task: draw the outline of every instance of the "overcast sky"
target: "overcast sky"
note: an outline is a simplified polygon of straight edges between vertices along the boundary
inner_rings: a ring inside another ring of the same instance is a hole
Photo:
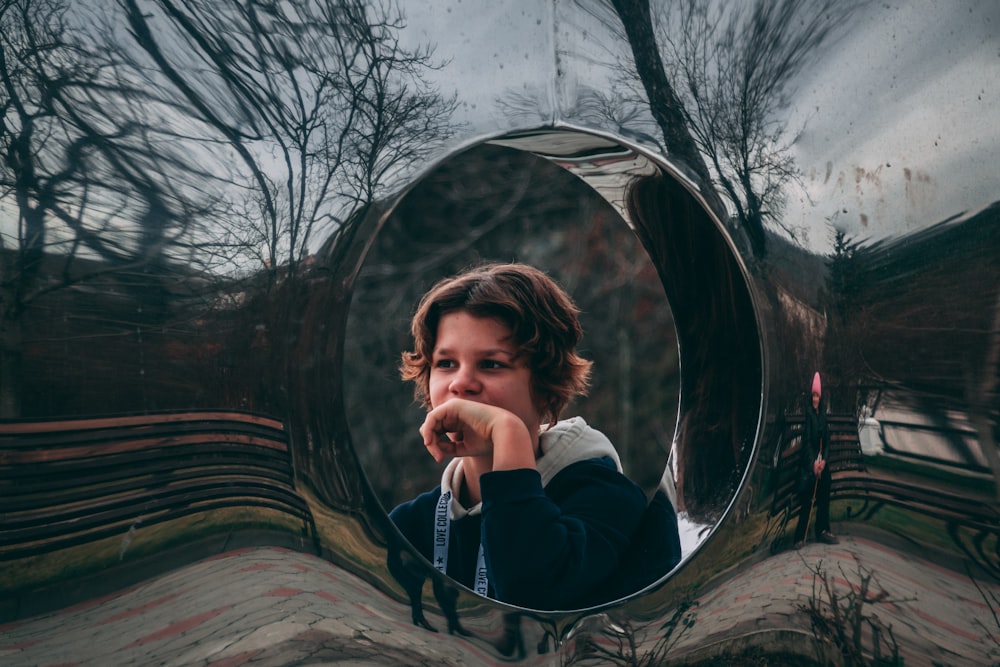
[[[804,76],[790,116],[790,128],[806,127],[794,150],[815,206],[803,201],[789,207],[788,216],[827,217],[840,212],[837,223],[863,237],[880,238],[899,235],[998,200],[997,165],[1000,159],[1000,4],[994,0],[964,3],[912,0],[900,4],[874,3],[847,37],[837,44],[835,52]]]
[[[856,238],[878,239],[901,235],[972,209],[976,210],[998,199],[996,167],[1000,160],[1000,1],[942,2],[909,0],[897,3],[873,2],[865,6],[845,32],[797,81],[787,117],[789,135],[803,131],[792,150],[803,173],[806,189],[790,188],[786,221],[806,228],[809,248],[825,253],[830,249],[829,220]],[[559,96],[579,84],[607,86],[609,70],[601,65],[615,46],[590,15],[571,0],[543,3],[408,0],[404,5],[410,27],[407,39],[436,44],[439,57],[451,61],[437,80],[444,88],[458,92],[470,136],[503,129],[508,122],[494,102],[505,89],[542,90],[557,107]]]
[[[789,133],[804,130],[792,150],[805,179],[806,190],[790,188],[786,222],[806,228],[810,248],[823,253],[830,251],[829,220],[858,238],[877,239],[901,235],[998,200],[996,169],[1000,159],[1000,3],[995,0],[948,2],[908,0],[869,3],[845,30],[846,36],[823,53],[798,81],[787,118]],[[629,53],[577,0],[526,2],[519,0],[400,0],[409,25],[402,36],[405,45],[432,44],[445,66],[432,77],[445,93],[457,91],[460,104],[458,119],[467,124],[456,140],[456,144],[524,125],[525,120],[508,118],[496,100],[511,89],[533,95],[545,106],[539,122],[558,119],[579,85],[608,89],[612,74],[607,65],[616,55]],[[16,207],[0,201],[0,228],[13,234]]]

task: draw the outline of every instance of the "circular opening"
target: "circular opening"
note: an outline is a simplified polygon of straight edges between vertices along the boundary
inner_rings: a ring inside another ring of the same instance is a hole
[[[684,557],[688,557],[729,505],[749,459],[760,406],[760,350],[755,318],[741,267],[724,234],[685,184],[665,165],[620,142],[580,131],[548,129],[501,137],[471,146],[438,163],[401,196],[374,236],[354,286],[345,339],[344,389],[352,441],[371,485],[384,507],[390,508],[440,484],[442,469],[427,453],[417,431],[425,413],[413,399],[413,388],[399,379],[400,353],[412,347],[408,326],[418,299],[436,281],[482,261],[523,262],[544,270],[566,290],[581,309],[584,338],[579,351],[595,363],[590,395],[571,404],[562,416],[581,415],[614,443],[626,474],[650,495],[656,490],[667,464],[675,477]]]

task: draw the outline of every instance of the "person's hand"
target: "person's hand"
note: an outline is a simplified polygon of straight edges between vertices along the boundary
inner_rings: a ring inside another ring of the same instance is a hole
[[[512,445],[520,447],[526,442],[530,453],[531,443],[527,428],[519,417],[502,408],[469,400],[454,398],[440,405],[428,412],[420,429],[425,446],[433,458],[439,463],[450,457],[484,456],[493,454],[495,445],[498,441],[504,446]]]
[[[814,476],[818,478],[820,477],[825,467],[825,460],[821,459],[814,460],[813,466]]]

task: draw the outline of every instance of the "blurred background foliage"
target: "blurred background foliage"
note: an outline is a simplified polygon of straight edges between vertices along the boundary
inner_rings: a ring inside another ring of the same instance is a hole
[[[677,342],[670,310],[656,271],[635,235],[610,205],[576,177],[541,157],[483,143],[436,167],[406,195],[385,222],[367,256],[352,299],[345,340],[344,387],[352,439],[374,489],[388,508],[439,483],[440,468],[427,454],[417,434],[423,411],[413,400],[412,386],[399,380],[398,367],[402,350],[410,349],[409,322],[419,297],[437,280],[484,261],[525,262],[545,270],[568,291],[582,311],[582,354],[595,362],[591,394],[569,406],[563,417],[578,414],[611,438],[621,454],[627,473],[647,489],[655,487],[666,464],[677,415],[679,383]]]

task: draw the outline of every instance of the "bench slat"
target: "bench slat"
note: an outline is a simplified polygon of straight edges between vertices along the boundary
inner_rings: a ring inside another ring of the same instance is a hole
[[[264,507],[288,514],[314,531],[310,508],[296,489],[290,450],[283,424],[275,419],[242,412],[194,412],[63,420],[0,422],[0,562],[35,555],[125,533],[135,525],[146,526],[210,509],[241,507]]]

